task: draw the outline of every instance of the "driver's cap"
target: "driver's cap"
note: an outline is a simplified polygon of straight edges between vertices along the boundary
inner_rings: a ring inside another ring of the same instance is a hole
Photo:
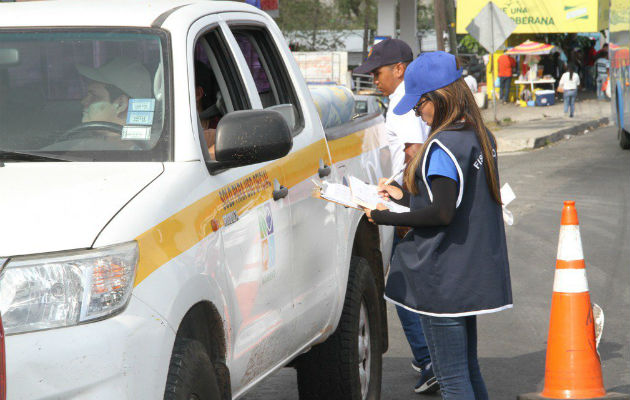
[[[83,65],[77,65],[76,68],[81,75],[93,81],[111,85],[116,87],[132,98],[151,98],[151,81],[150,74],[146,68],[138,61],[127,57],[116,57],[109,62],[97,68],[94,68]]]

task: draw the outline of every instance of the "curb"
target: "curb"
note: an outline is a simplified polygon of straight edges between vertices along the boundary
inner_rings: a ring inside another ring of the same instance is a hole
[[[609,117],[604,117],[602,118],[593,120],[578,124],[569,128],[565,128],[548,135],[536,138],[533,145],[532,149],[540,148],[563,139],[566,135],[575,136],[582,134],[586,130],[591,130],[609,123]]]

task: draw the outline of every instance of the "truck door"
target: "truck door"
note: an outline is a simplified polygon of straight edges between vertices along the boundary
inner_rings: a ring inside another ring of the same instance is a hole
[[[261,24],[242,22],[234,22],[229,25],[245,56],[258,61],[249,63],[253,73],[263,108],[277,108],[287,112],[283,105],[291,105],[293,134],[293,147],[290,154],[284,158],[284,163],[290,200],[293,241],[292,260],[295,273],[290,282],[295,294],[295,310],[297,314],[301,343],[322,333],[332,313],[333,303],[338,296],[335,271],[337,252],[335,214],[335,205],[312,197],[314,185],[312,180],[327,180],[331,178],[330,157],[320,122],[309,117],[308,110],[314,110],[309,92],[279,32],[274,32]]]
[[[228,357],[233,392],[235,393],[287,357],[289,350],[285,344],[285,338],[293,335],[294,319],[292,291],[286,281],[292,274],[290,251],[292,242],[289,197],[282,195],[281,187],[286,179],[282,163],[273,161],[209,173],[205,183],[208,191],[217,190],[219,203],[214,213],[214,227],[220,228],[222,261],[226,278],[226,287],[223,294],[226,298],[229,330],[226,334]],[[214,131],[222,116],[233,111],[261,107],[251,74],[242,68],[242,56],[233,52],[239,48],[222,22],[207,24],[216,17],[208,17],[197,22],[190,31],[189,66],[189,101],[195,105],[192,116],[204,157],[207,161],[213,159]]]

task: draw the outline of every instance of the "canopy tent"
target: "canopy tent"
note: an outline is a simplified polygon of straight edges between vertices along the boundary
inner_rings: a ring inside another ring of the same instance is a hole
[[[524,42],[506,51],[506,54],[513,55],[519,54],[522,55],[541,55],[548,54],[554,49],[554,45],[542,43],[527,40]]]

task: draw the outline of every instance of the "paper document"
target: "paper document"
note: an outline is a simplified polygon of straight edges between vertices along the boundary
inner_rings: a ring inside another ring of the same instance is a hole
[[[504,222],[508,225],[513,225],[514,221],[513,215],[511,211],[506,208],[516,197],[516,196],[509,184],[506,182],[500,190],[500,194],[503,204],[502,208],[503,212]]]
[[[363,207],[370,209],[375,209],[377,204],[383,202],[383,200],[378,194],[378,187],[374,185],[367,184],[355,177],[351,176],[348,179],[348,180],[352,194],[352,200]]]
[[[346,207],[359,208],[358,204],[352,201],[352,197],[351,192],[349,187],[342,184],[330,183],[325,182],[323,185],[320,194],[321,197],[327,200],[346,206]]]
[[[409,212],[409,208],[404,206],[399,205],[390,200],[382,198],[378,195],[378,187],[374,185],[369,185],[350,175],[349,179],[350,187],[340,184],[324,182],[320,188],[320,197],[326,200],[334,202],[345,206],[359,209],[363,207],[371,209],[375,209],[378,203],[384,204],[390,211],[398,213]]]

